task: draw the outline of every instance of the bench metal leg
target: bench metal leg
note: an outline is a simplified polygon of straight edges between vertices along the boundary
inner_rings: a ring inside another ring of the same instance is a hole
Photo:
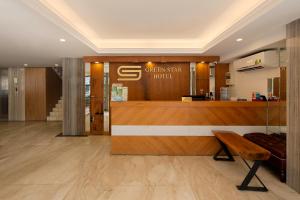
[[[221,146],[220,150],[214,155],[213,159],[217,161],[235,161],[232,155],[225,144],[222,141],[218,140]],[[224,151],[227,157],[228,158],[224,157],[226,158],[222,157],[219,157],[219,154],[223,151]]]
[[[243,160],[246,164],[250,170],[247,175],[243,181],[241,185],[237,186],[238,190],[254,191],[267,192],[268,190],[267,188],[256,174],[257,171],[262,162],[263,161],[255,161],[252,167],[243,159]],[[248,186],[254,176],[257,178],[260,183],[261,183],[262,187],[258,187]]]

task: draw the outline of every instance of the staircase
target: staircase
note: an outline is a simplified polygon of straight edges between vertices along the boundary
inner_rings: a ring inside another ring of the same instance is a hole
[[[47,118],[47,121],[62,121],[63,119],[63,103],[62,96],[59,101],[58,99],[58,102],[52,110]]]
[[[52,68],[55,72],[60,78],[61,79],[62,79],[62,75],[63,71],[62,73],[62,67],[52,67]]]

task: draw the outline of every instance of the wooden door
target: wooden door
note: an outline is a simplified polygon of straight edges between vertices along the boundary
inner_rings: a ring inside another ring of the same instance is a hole
[[[38,120],[45,121],[47,117],[46,108],[46,68],[25,68],[25,117],[26,121],[33,121]]]
[[[91,122],[91,126],[90,128],[91,134],[103,134],[103,85],[104,85],[103,81],[103,77],[104,73],[103,68],[104,67],[102,63],[98,63],[100,64],[91,64],[91,97],[90,104]]]

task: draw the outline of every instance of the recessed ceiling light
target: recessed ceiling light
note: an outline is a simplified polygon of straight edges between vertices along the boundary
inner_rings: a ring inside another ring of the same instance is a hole
[[[29,64],[24,64],[24,67],[27,67],[28,65]]]
[[[238,38],[237,37],[236,42],[240,42],[244,40],[242,38]]]
[[[201,64],[204,64],[205,62],[206,61],[201,61]]]
[[[58,67],[59,65],[60,64],[55,64],[55,67]]]
[[[62,42],[66,42],[66,39],[62,38],[60,38],[59,41]]]
[[[95,64],[99,64],[98,60],[97,62],[96,60]]]

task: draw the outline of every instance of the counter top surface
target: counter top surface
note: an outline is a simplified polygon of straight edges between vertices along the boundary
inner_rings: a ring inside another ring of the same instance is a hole
[[[260,101],[194,101],[190,102],[174,101],[129,101],[125,102],[111,102],[111,106],[113,107],[126,106],[161,106],[172,107],[176,106],[177,107],[186,106],[190,106],[211,107],[221,107],[228,106],[233,107],[237,106],[239,107],[243,106],[252,107],[266,107],[268,104],[268,102]],[[274,105],[278,105],[280,103],[285,103],[283,102],[269,102],[270,106]]]

